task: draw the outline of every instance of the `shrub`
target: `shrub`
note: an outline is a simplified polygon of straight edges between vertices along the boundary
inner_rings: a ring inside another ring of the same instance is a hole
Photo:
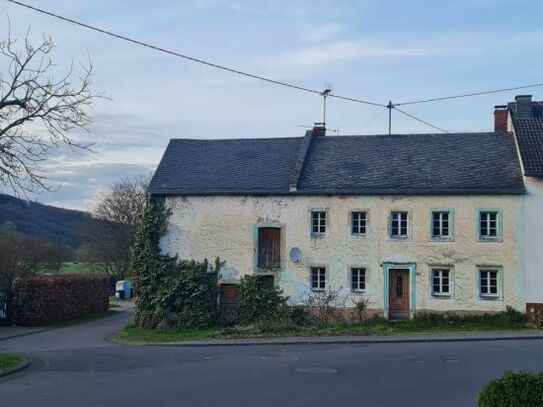
[[[358,299],[354,301],[353,314],[352,318],[353,322],[359,324],[363,324],[367,321],[368,317],[368,311],[367,306],[369,302],[368,298],[363,297]]]
[[[483,387],[478,397],[478,407],[515,407],[519,406],[526,407],[543,407],[543,372],[539,373],[517,372],[508,371],[500,378],[493,380]]]
[[[107,311],[109,303],[109,280],[107,276],[95,274],[72,274],[70,275],[41,276],[21,277],[16,279],[13,284],[14,300],[14,322],[19,325],[26,326],[34,326],[77,318],[93,313]]]
[[[160,237],[165,230],[169,213],[163,200],[150,200],[144,209],[141,222],[132,251],[131,268],[131,277],[138,294],[136,301],[135,320],[136,325],[143,328],[199,328],[213,325],[216,321],[216,311],[218,292],[218,272],[221,264],[217,258],[215,267],[211,267],[207,261],[199,262],[193,260],[187,261],[178,261],[177,257],[172,257],[161,253],[159,245]]]
[[[238,308],[238,319],[241,324],[246,324],[270,321],[275,321],[283,316],[286,311],[287,298],[283,296],[283,292],[278,287],[272,283],[259,279],[259,277],[254,275],[246,275],[241,278],[240,285],[240,296]]]
[[[308,311],[310,322],[323,326],[338,322],[344,322],[344,314],[346,297],[342,297],[339,291],[335,290],[326,290],[324,291],[312,291],[306,294],[302,301],[303,305]]]

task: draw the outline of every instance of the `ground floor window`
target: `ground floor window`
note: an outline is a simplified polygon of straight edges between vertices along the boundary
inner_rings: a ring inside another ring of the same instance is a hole
[[[498,288],[498,270],[492,269],[483,269],[479,271],[480,275],[480,295],[483,297],[496,297],[499,295]]]
[[[326,287],[326,268],[324,267],[311,267],[310,274],[311,272],[311,289],[315,291],[320,291],[325,289]]]
[[[366,269],[364,268],[355,267],[351,268],[351,285],[352,291],[364,291],[366,288]]]
[[[449,296],[451,292],[450,282],[451,274],[449,269],[432,269],[432,295],[437,296]]]

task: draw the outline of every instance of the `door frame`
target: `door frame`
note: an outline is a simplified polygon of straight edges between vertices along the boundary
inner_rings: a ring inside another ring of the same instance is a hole
[[[389,277],[391,269],[404,269],[409,271],[409,317],[413,318],[415,313],[416,303],[416,263],[389,263],[382,263],[383,271],[383,297],[384,301],[383,305],[384,309],[384,317],[388,319],[389,317]]]

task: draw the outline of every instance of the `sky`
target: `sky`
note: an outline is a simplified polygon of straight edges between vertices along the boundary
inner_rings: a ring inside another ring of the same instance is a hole
[[[69,0],[21,0],[55,13],[188,55],[289,83],[320,90],[330,85],[336,94],[387,104],[390,99],[394,103],[543,82],[543,2],[530,0],[362,0],[354,1],[310,0],[153,0]],[[0,0],[0,39],[6,36],[8,16],[12,27],[12,35],[22,39],[30,28],[30,38],[39,43],[43,34],[51,36],[57,46],[53,55],[59,69],[69,66],[71,60],[86,62],[90,57],[93,67],[93,91],[106,94],[110,99],[96,100],[90,112],[95,120],[88,133],[73,135],[94,143],[93,152],[63,148],[54,152],[44,164],[54,191],[30,196],[33,200],[68,208],[92,210],[100,196],[120,177],[151,173],[157,165],[170,138],[238,138],[303,136],[307,126],[322,121],[322,97],[231,74],[131,44],[57,20]],[[491,131],[493,127],[493,107],[513,100],[516,94],[533,94],[535,99],[543,99],[543,87],[442,102],[405,106],[405,111],[448,131]],[[328,134],[382,134],[388,132],[386,109],[328,98],[327,128],[337,130]],[[422,133],[436,131],[421,123],[393,112],[393,133]]]

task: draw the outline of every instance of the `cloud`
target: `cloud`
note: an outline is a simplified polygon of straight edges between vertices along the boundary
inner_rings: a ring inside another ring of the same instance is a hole
[[[54,188],[55,184],[58,188],[50,192],[45,192],[35,197],[38,201],[45,202],[51,205],[82,210],[92,210],[101,194],[108,190],[110,186],[123,177],[151,173],[154,168],[150,166],[134,164],[118,163],[92,163],[82,164],[64,163],[58,166],[52,165],[48,165],[48,175],[51,181],[50,183]]]
[[[306,33],[301,36],[301,40],[305,42],[317,42],[329,39],[340,32],[342,29],[342,25],[335,23],[329,24],[323,24],[316,27],[314,26],[310,29],[308,29]]]

